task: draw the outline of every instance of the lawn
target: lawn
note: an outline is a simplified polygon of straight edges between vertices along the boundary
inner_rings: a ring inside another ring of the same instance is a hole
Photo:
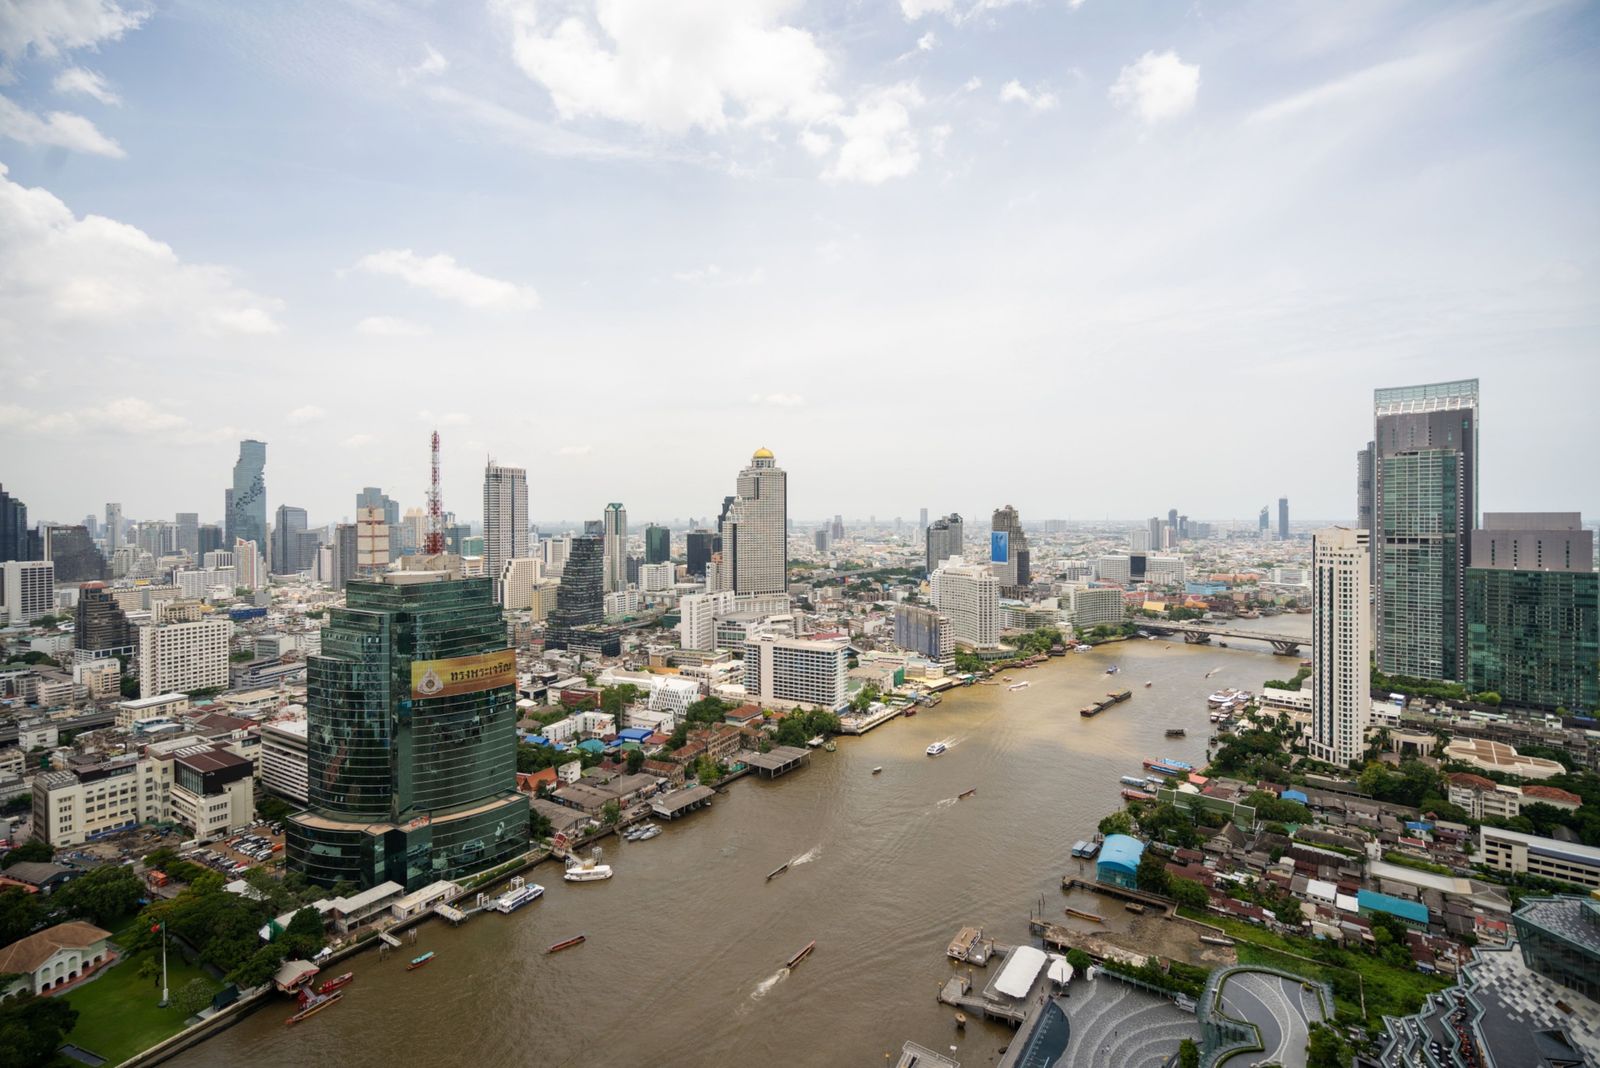
[[[182,1029],[185,1023],[175,1009],[159,1009],[160,991],[156,981],[138,976],[139,961],[147,954],[140,954],[115,964],[94,980],[61,996],[81,1014],[67,1041],[104,1057],[114,1066]],[[168,952],[169,991],[174,992],[193,979],[205,977],[199,969],[185,962],[176,952]],[[153,956],[159,965],[159,950]]]
[[[1375,957],[1349,950],[1337,949],[1337,963],[1310,963],[1297,957],[1318,957],[1330,951],[1328,943],[1313,939],[1283,936],[1246,922],[1198,910],[1180,909],[1181,915],[1217,926],[1240,942],[1238,953],[1241,963],[1269,966],[1327,983],[1335,992],[1335,1007],[1338,1015],[1361,1019],[1363,997],[1366,1019],[1370,1025],[1385,1015],[1407,1015],[1418,1010],[1428,994],[1452,985],[1445,977],[1395,967]]]

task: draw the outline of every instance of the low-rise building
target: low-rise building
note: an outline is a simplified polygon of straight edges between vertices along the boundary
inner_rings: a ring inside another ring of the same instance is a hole
[[[82,978],[109,962],[114,956],[108,945],[110,933],[86,922],[70,921],[32,934],[0,949],[0,975],[11,975],[15,977],[0,990],[0,1001],[22,991],[42,994]]]
[[[1448,776],[1448,799],[1450,803],[1466,810],[1475,822],[1493,818],[1508,819],[1515,818],[1521,809],[1522,793],[1517,787],[1497,783],[1485,777],[1469,773],[1455,773]]]
[[[173,818],[190,829],[196,839],[203,841],[219,838],[250,825],[254,818],[254,781],[251,761],[221,747],[198,745],[179,750],[173,757],[174,764],[170,806]]]
[[[1528,874],[1592,890],[1600,889],[1600,849],[1483,825],[1479,827],[1478,857],[1488,868],[1511,874]]]
[[[117,706],[115,726],[127,730],[132,730],[138,722],[154,719],[171,719],[189,710],[193,705],[186,693],[163,693],[119,702]]]
[[[271,721],[263,725],[260,732],[260,777],[263,788],[278,796],[304,804],[308,803],[308,761],[307,718],[303,715]]]

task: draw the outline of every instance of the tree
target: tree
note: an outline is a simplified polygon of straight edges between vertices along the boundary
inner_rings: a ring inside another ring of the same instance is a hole
[[[1074,948],[1069,950],[1066,956],[1067,961],[1076,974],[1084,974],[1092,965],[1092,958],[1083,950],[1079,948]]]
[[[196,1014],[208,1006],[216,991],[212,983],[202,978],[196,978],[173,992],[170,1003],[172,1008],[176,1010],[183,1020]]]
[[[280,822],[288,817],[293,811],[293,807],[282,799],[268,794],[260,794],[257,799],[256,808],[259,817],[272,822]]]
[[[601,816],[603,824],[608,827],[616,826],[621,817],[621,808],[617,800],[613,799],[605,802],[601,811]]]
[[[31,933],[43,923],[44,911],[36,895],[18,887],[8,887],[0,891],[0,946],[5,946]]]
[[[226,980],[245,990],[261,986],[270,981],[285,959],[284,949],[281,943],[271,942],[260,946],[226,975]]]
[[[1099,834],[1105,835],[1118,834],[1127,835],[1131,834],[1133,829],[1132,820],[1128,813],[1123,810],[1118,810],[1101,819],[1098,825]]]
[[[1181,905],[1196,909],[1205,909],[1209,903],[1209,896],[1204,886],[1195,880],[1182,877],[1172,877],[1169,881],[1168,893]]]
[[[41,998],[29,991],[0,1003],[0,1063],[17,1068],[41,1068],[56,1061],[56,1049],[75,1025],[79,1014],[65,998]]]
[[[1352,1052],[1336,1028],[1322,1023],[1311,1024],[1309,1031],[1307,1050],[1307,1068],[1346,1068],[1351,1062]]]
[[[31,839],[9,851],[0,862],[0,869],[8,868],[17,863],[24,862],[50,862],[55,854],[49,845],[36,839]]]
[[[1136,884],[1138,889],[1152,893],[1166,895],[1169,890],[1171,878],[1163,859],[1148,848],[1142,854],[1136,870]]]
[[[547,816],[535,808],[530,807],[530,837],[536,841],[548,838],[553,835],[553,824]]]
[[[1200,1053],[1199,1048],[1193,1039],[1185,1038],[1180,1042],[1178,1068],[1200,1068]]]
[[[104,928],[115,918],[133,914],[144,891],[143,884],[130,866],[104,864],[66,883],[53,895],[52,904],[74,918],[83,918]]]
[[[626,758],[626,765],[627,773],[631,775],[638,774],[641,770],[645,759],[645,755],[641,749],[633,749],[628,751]]]

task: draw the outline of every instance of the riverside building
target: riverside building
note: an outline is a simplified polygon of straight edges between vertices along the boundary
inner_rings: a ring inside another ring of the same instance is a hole
[[[346,606],[331,608],[320,654],[308,658],[307,745],[309,806],[288,819],[288,866],[321,886],[347,879],[366,889],[390,880],[412,891],[439,879],[453,879],[500,865],[526,850],[529,835],[526,799],[516,793],[516,663],[488,577],[462,578],[458,558],[441,555],[407,558],[408,567],[347,586]]]
[[[1367,531],[1341,528],[1318,530],[1313,537],[1312,597],[1313,619],[1312,663],[1313,717],[1310,753],[1317,759],[1343,767],[1363,755],[1365,728],[1370,712],[1370,638],[1368,608],[1370,590]]]

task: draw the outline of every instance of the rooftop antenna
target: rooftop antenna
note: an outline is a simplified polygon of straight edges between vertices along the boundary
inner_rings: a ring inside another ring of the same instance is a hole
[[[440,438],[436,429],[431,435],[431,479],[427,499],[427,530],[425,538],[424,553],[432,555],[442,554],[445,550],[443,524],[442,498],[440,484]]]

